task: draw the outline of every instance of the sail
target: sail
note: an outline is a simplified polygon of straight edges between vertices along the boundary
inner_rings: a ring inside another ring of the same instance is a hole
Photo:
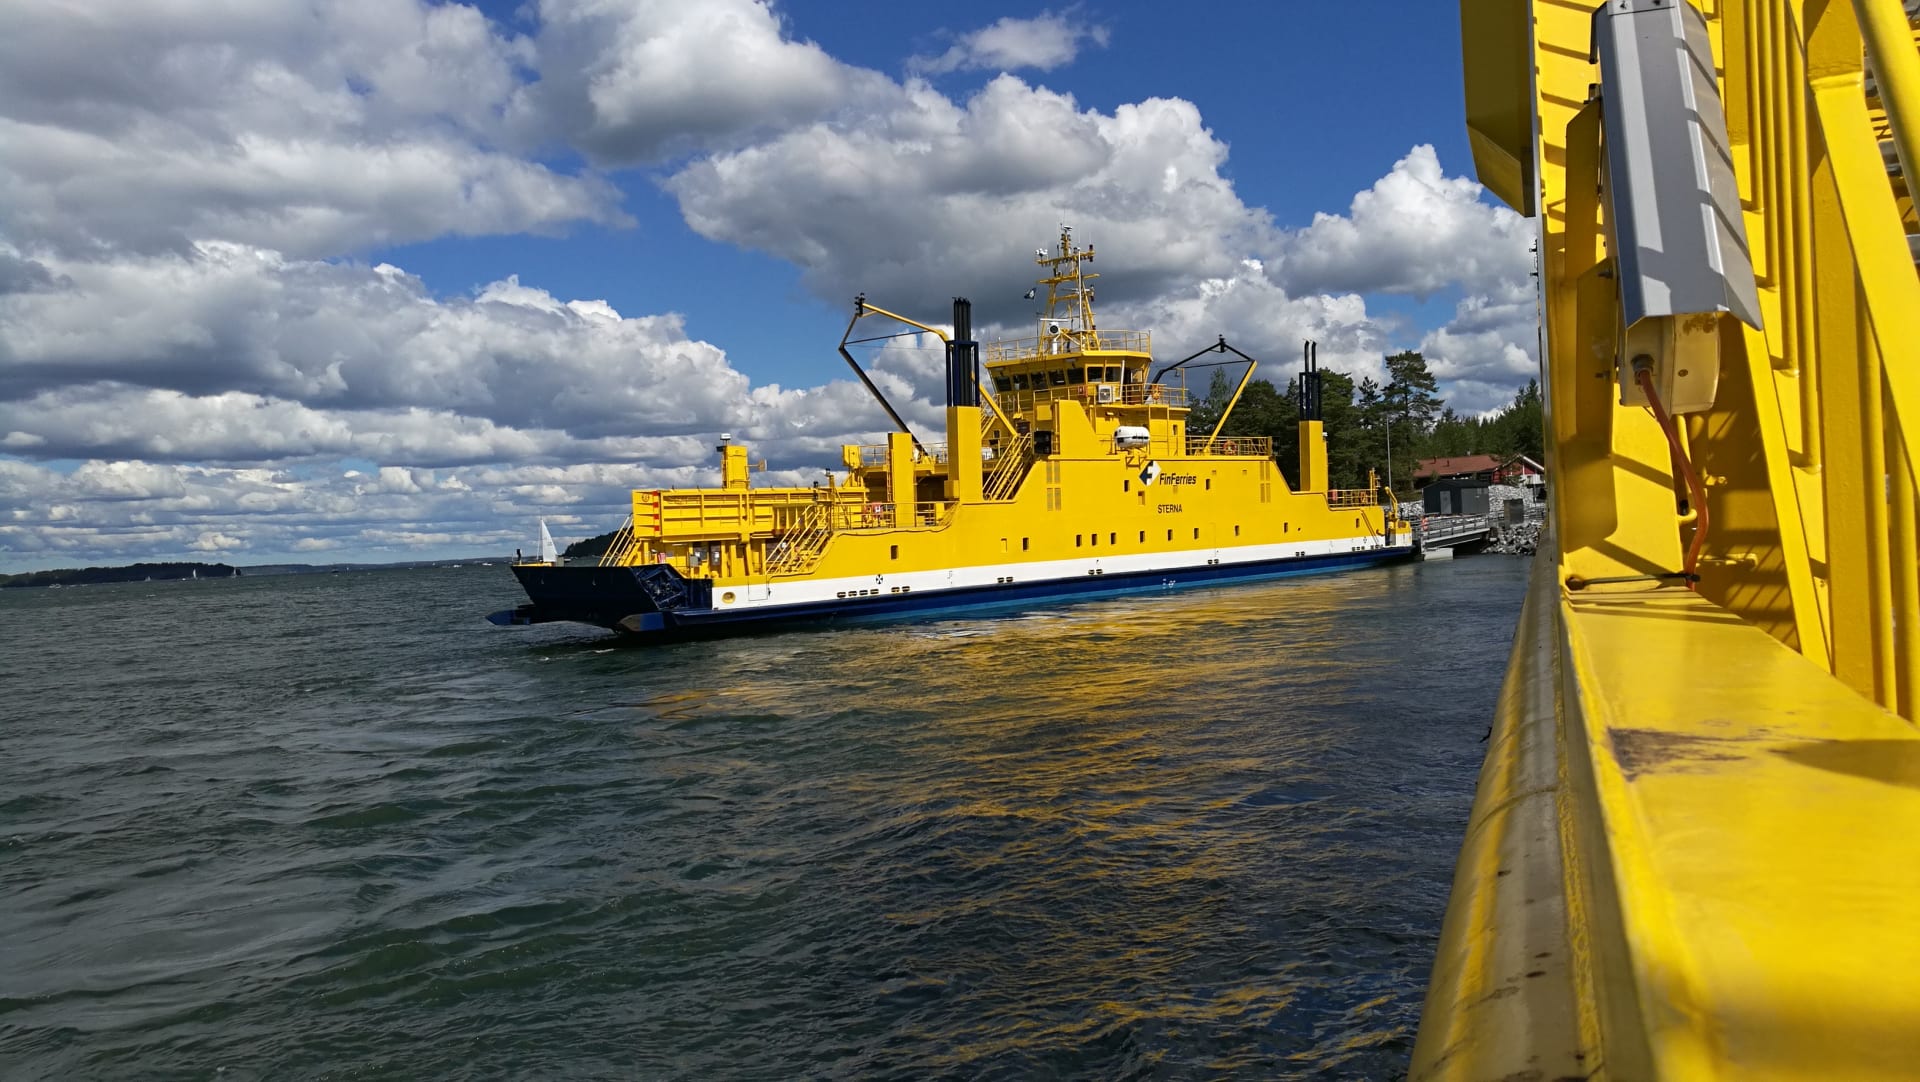
[[[546,521],[543,517],[540,521],[541,533],[541,561],[550,564],[556,564],[558,560],[557,548],[547,526]]]

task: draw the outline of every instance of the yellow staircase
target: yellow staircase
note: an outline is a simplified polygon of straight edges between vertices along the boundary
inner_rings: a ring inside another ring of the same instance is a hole
[[[1009,441],[1002,444],[990,470],[983,482],[983,498],[989,501],[1011,500],[1018,492],[1020,484],[1033,460],[1031,434],[1017,434]]]
[[[802,575],[812,572],[832,539],[832,503],[818,502],[804,506],[792,523],[779,537],[769,551],[766,571],[773,577]]]

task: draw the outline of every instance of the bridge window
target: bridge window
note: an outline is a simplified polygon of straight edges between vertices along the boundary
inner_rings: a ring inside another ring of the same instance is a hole
[[[1024,391],[1029,389],[1027,373],[1016,373],[1012,376],[1013,384],[1014,391]]]
[[[1080,384],[1085,382],[1083,369],[1077,366],[1067,368],[1067,379],[1070,384]]]
[[[992,378],[997,392],[1004,393],[1012,390],[1012,382],[1010,378],[1006,376],[997,375]]]
[[[1051,384],[1055,386],[1064,386],[1067,382],[1066,374],[1062,371],[1056,370],[1048,373]]]

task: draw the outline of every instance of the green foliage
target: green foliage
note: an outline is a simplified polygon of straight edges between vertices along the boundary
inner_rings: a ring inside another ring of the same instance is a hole
[[[1420,353],[1408,351],[1385,358],[1389,379],[1383,388],[1368,377],[1356,383],[1350,376],[1330,369],[1321,369],[1321,397],[1331,487],[1358,488],[1366,486],[1369,470],[1377,470],[1384,484],[1390,466],[1395,489],[1410,492],[1415,464],[1422,458],[1488,453],[1506,457],[1521,455],[1543,462],[1542,402],[1537,380],[1519,388],[1511,405],[1486,417],[1463,417],[1443,403],[1437,394],[1437,382]],[[1298,485],[1298,376],[1281,389],[1262,379],[1249,383],[1221,432],[1228,436],[1267,436],[1273,441],[1274,454],[1290,487]],[[1188,429],[1198,436],[1211,430],[1231,396],[1239,373],[1216,368],[1206,394],[1195,402]]]
[[[119,567],[91,567],[80,569],[55,569],[0,576],[0,587],[24,588],[33,587],[84,585],[131,582],[184,580],[197,577],[206,579],[236,577],[242,574],[239,570],[223,563],[212,564],[193,562],[162,562],[158,563],[140,563]]]
[[[565,559],[582,558],[598,558],[605,554],[620,531],[616,530],[568,544],[561,554]]]

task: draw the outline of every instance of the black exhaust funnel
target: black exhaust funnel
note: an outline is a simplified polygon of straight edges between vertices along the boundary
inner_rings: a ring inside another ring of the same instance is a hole
[[[952,340],[947,345],[947,403],[952,406],[978,406],[979,364],[979,346],[973,339],[971,323],[971,303],[966,297],[955,297],[954,304]]]

